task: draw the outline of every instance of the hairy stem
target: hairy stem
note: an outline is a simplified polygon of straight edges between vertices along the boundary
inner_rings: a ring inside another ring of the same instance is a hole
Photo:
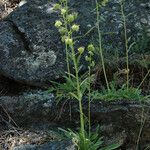
[[[89,89],[88,102],[88,115],[89,129],[89,138],[91,135],[91,111],[90,107],[91,101],[91,68],[89,65]],[[90,64],[91,66],[91,61]],[[91,59],[90,58],[90,60],[91,60]]]
[[[100,21],[99,6],[97,0],[95,0],[96,2],[96,7],[97,21],[97,26],[99,41],[99,51],[101,59],[102,66],[104,75],[107,88],[108,92],[110,90],[108,80],[107,78],[105,66],[103,53],[102,44],[102,37],[100,29],[100,24],[99,26]]]
[[[124,35],[125,44],[126,58],[126,71],[127,69],[126,76],[126,80],[127,92],[129,88],[129,60],[128,45],[128,41],[127,32],[126,21],[126,17],[124,11],[124,0],[122,0],[121,5],[121,12],[123,21]]]
[[[68,46],[66,43],[65,45],[66,57],[67,69],[69,80],[71,78],[70,75],[70,69],[69,56],[69,51]],[[66,17],[68,14],[68,9],[65,15],[63,15],[63,18],[66,31],[65,36],[69,36],[68,35],[69,30],[68,32],[68,26],[67,22]],[[67,9],[68,2],[66,0],[65,7]]]
[[[81,92],[79,79],[78,72],[78,64],[76,59],[75,54],[74,46],[72,44],[71,46],[72,57],[73,61],[75,70],[76,77],[77,87],[77,94],[79,103],[80,117],[80,122],[81,132],[83,140],[85,140],[85,129],[84,126],[85,128],[84,122],[84,118],[82,104],[82,93]]]

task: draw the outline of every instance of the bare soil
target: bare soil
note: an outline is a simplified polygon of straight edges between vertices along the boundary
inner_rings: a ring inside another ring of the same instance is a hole
[[[33,144],[40,145],[53,140],[58,139],[56,135],[52,132],[51,131],[47,131],[31,130],[27,130],[19,128],[16,123],[15,123],[11,117],[4,108],[0,105],[0,150],[10,150],[17,146],[23,145],[26,144]]]
[[[9,15],[12,11],[16,9],[18,5],[21,0],[0,0],[0,20],[4,19],[5,17]]]

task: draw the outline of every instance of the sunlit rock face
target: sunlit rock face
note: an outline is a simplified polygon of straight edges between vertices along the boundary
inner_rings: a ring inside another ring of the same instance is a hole
[[[56,1],[38,0],[27,0],[20,3],[17,9],[10,14],[7,18],[0,22],[0,73],[5,76],[17,81],[32,85],[45,86],[49,85],[49,80],[55,80],[61,77],[66,70],[65,55],[65,51],[60,40],[60,36],[57,30],[54,26],[55,20],[59,19],[58,13],[52,9]],[[103,34],[103,40],[105,51],[109,53],[110,52],[114,51],[114,49],[118,49],[123,52],[124,50],[124,34],[121,11],[119,2],[115,0],[111,0],[105,7],[101,9],[101,18],[103,18],[100,24],[101,30]],[[132,40],[128,43],[131,43],[137,39],[137,37],[141,37],[145,32],[147,36],[150,36],[150,4],[147,0],[139,1],[127,0],[124,6],[124,12],[126,16],[127,31],[128,37]],[[91,42],[97,43],[97,32],[96,28],[89,30],[96,25],[95,1],[87,0],[70,0],[70,7],[75,11],[79,13],[77,21],[80,25],[81,30],[78,36],[86,34],[90,30],[90,32],[83,38],[78,38],[75,44],[85,46]]]

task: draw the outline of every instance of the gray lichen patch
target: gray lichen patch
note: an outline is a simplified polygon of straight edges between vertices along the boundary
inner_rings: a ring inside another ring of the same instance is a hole
[[[56,58],[56,56],[54,52],[55,51],[50,51],[46,52],[41,52],[37,58],[37,59],[35,60],[41,64],[39,65],[44,64],[48,66],[53,66],[55,64],[57,56]]]
[[[66,69],[65,51],[62,43],[61,42],[59,33],[54,25],[56,20],[59,19],[58,12],[52,10],[55,1],[39,0],[26,0],[26,3],[20,7],[6,18],[5,23],[4,21],[0,23],[0,33],[1,31],[0,40],[1,41],[0,46],[0,66],[2,74],[17,81],[32,85],[43,85],[47,84],[51,80],[56,80],[62,76],[62,73],[66,72],[67,68]],[[124,52],[124,30],[121,13],[121,8],[120,4],[118,0],[113,0],[100,10],[100,13],[102,20],[100,23],[100,27],[103,37],[103,47],[108,55],[109,53],[117,49],[120,52]],[[127,35],[131,43],[136,41],[141,36],[144,29],[149,38],[150,22],[150,3],[146,0],[141,1],[139,0],[125,0],[124,11],[126,17]],[[79,36],[85,35],[84,38],[78,38],[76,42],[77,47],[81,45],[85,46],[91,42],[96,42],[93,44],[97,44],[97,32],[96,28],[93,28],[92,32],[87,32],[96,25],[95,1],[75,0],[70,0],[69,7],[80,14],[75,22],[80,24],[80,31]],[[81,64],[86,65],[85,60]]]
[[[27,58],[26,61],[27,67],[28,65],[29,71],[30,69],[33,70],[37,70],[42,67],[50,67],[54,65],[56,61],[57,56],[55,55],[54,51],[50,51],[46,52],[42,52],[38,53],[38,55],[36,58],[37,53],[35,56],[34,54],[34,52],[32,56]]]

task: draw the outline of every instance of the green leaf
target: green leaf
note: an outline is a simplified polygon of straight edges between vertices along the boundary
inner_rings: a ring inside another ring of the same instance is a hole
[[[70,95],[76,99],[79,100],[78,96],[75,94],[71,92],[69,92]]]

